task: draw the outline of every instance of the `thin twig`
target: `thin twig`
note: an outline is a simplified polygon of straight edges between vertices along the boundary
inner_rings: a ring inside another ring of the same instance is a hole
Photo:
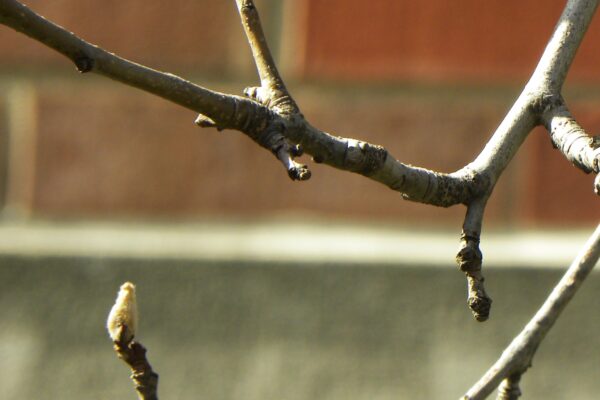
[[[456,258],[459,269],[465,273],[467,279],[468,297],[468,305],[472,312],[475,319],[480,322],[486,321],[489,317],[492,300],[487,294],[484,285],[484,278],[482,274],[482,268],[483,256],[479,246],[484,211],[487,198],[482,198],[468,205],[462,232],[459,251]]]
[[[236,0],[242,24],[250,46],[261,83],[260,87],[245,88],[244,94],[266,106],[284,119],[294,116],[299,120],[304,119],[296,103],[285,86],[267,43],[258,12],[252,0]],[[303,154],[302,146],[296,143],[291,143],[284,137],[285,124],[274,124],[275,129],[269,130],[276,144],[271,146],[272,151],[285,167],[291,180],[306,180],[311,177],[311,173],[306,165],[296,162],[295,158]]]
[[[586,173],[595,172],[597,175],[600,171],[600,136],[593,137],[588,135],[582,127],[577,122],[570,112],[561,96],[555,96],[547,100],[545,109],[542,115],[542,121],[549,133],[553,144],[572,164]]]
[[[568,0],[550,39],[527,86],[525,91],[551,93],[560,93],[576,54],[595,13],[599,0]]]
[[[134,340],[128,340],[126,339],[129,334],[125,325],[120,328],[120,334],[118,340],[114,341],[113,347],[118,357],[124,361],[130,368],[132,373],[131,376],[136,391],[140,400],[158,400],[157,391],[159,375],[154,372],[146,357],[146,348],[140,343]]]
[[[249,43],[261,82],[262,93],[256,96],[264,102],[268,102],[275,107],[287,113],[299,113],[299,108],[289,93],[280,75],[267,43],[258,12],[253,0],[236,0],[243,27]]]
[[[462,400],[481,400],[486,398],[500,383],[504,379],[516,374],[522,374],[530,367],[533,356],[547,333],[552,327],[566,306],[573,297],[600,257],[600,224],[588,240],[563,277],[555,287],[540,309],[520,333],[504,351],[498,360],[483,376],[474,386],[470,388]]]

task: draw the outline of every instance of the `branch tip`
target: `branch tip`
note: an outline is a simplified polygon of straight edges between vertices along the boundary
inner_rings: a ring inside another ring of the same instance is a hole
[[[306,165],[299,164],[289,169],[288,168],[288,173],[289,177],[293,180],[304,181],[310,179],[311,175],[311,171],[308,169]]]
[[[136,296],[135,287],[132,283],[126,281],[120,288],[115,303],[111,309],[107,321],[107,328],[109,335],[113,341],[118,341],[126,343],[130,342],[136,334],[138,322],[138,317]]]
[[[137,308],[135,294],[135,286],[129,282],[125,282],[121,287],[116,301],[109,315],[107,326],[110,336],[113,341],[113,348],[119,359],[123,360],[130,368],[132,373],[131,377],[140,400],[157,400],[158,374],[154,372],[146,357],[147,350],[142,344],[134,340],[137,323]]]
[[[477,291],[476,295],[468,298],[468,305],[472,313],[474,318],[479,322],[486,322],[489,318],[492,300],[491,298],[487,296],[483,291],[483,295]],[[474,282],[472,286],[477,286]]]
[[[274,152],[276,156],[286,168],[289,176],[292,180],[304,181],[310,179],[311,175],[311,172],[306,165],[298,163],[293,159],[303,154],[303,151],[301,145],[290,145],[284,142],[284,144],[278,147]]]

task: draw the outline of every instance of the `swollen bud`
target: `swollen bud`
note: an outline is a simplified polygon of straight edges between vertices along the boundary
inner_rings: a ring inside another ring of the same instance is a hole
[[[131,341],[135,335],[137,330],[138,316],[135,290],[135,286],[131,282],[127,282],[121,285],[116,301],[109,314],[107,322],[107,329],[112,340],[116,342],[122,339],[127,343]],[[122,338],[119,337],[123,330],[125,336]]]

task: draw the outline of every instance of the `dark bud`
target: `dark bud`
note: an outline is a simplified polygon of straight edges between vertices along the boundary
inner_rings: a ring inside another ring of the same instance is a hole
[[[204,128],[215,127],[217,126],[215,122],[210,118],[201,114],[200,113],[194,122],[196,125]]]
[[[94,65],[94,60],[86,56],[80,56],[74,60],[74,62],[78,71],[78,72],[83,73],[89,72],[93,69]]]

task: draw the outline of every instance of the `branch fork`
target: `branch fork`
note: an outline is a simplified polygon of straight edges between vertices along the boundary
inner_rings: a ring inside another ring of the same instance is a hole
[[[291,179],[301,181],[307,180],[311,177],[311,173],[306,164],[297,163],[294,159],[303,155],[303,149],[300,144],[291,142],[285,134],[290,118],[294,117],[294,123],[297,124],[298,117],[303,118],[297,105],[288,91],[279,74],[274,60],[268,47],[257,10],[252,0],[236,0],[242,23],[250,45],[261,83],[260,87],[249,87],[244,90],[244,94],[247,98],[267,111],[269,115],[264,124],[249,124],[241,130],[262,147],[270,150],[283,165]],[[199,114],[194,123],[201,127],[214,127],[221,131],[227,124],[221,124],[206,115]]]

